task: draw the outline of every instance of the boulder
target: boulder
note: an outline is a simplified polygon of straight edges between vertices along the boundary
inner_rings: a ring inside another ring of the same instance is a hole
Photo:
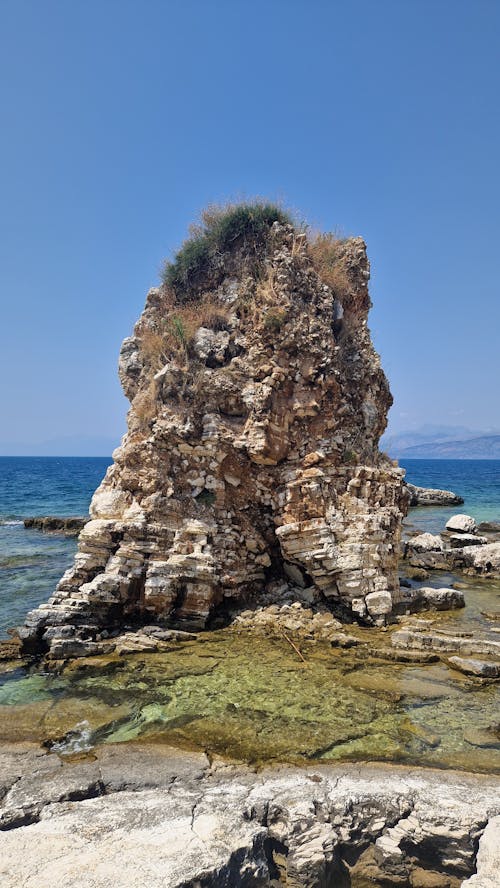
[[[473,517],[463,514],[458,514],[451,517],[446,523],[446,530],[455,533],[471,534],[477,532],[477,525]]]
[[[392,610],[392,598],[391,593],[387,590],[383,591],[378,591],[370,593],[365,597],[366,607],[369,615],[377,621],[386,617]]]
[[[416,611],[429,609],[436,610],[447,610],[465,607],[464,595],[461,591],[451,588],[444,587],[440,588],[422,587],[412,591],[411,609]]]
[[[496,577],[500,576],[500,542],[494,542],[479,546],[466,546],[457,552],[457,557],[456,566],[460,567],[470,574],[487,575],[492,577]]]
[[[408,548],[406,556],[411,567],[426,570],[449,570],[451,565],[450,556],[451,552],[447,550],[435,551],[426,551],[416,552]]]
[[[500,536],[500,522],[487,521],[485,522],[481,522],[478,526],[478,530],[480,533],[499,534]]]
[[[407,549],[416,552],[420,552],[441,551],[444,549],[444,545],[443,541],[439,535],[434,535],[428,532],[425,532],[410,539],[407,544]]]
[[[448,663],[454,668],[468,675],[472,675],[484,678],[500,678],[500,662],[494,662],[470,658],[464,658],[455,656],[448,658]]]

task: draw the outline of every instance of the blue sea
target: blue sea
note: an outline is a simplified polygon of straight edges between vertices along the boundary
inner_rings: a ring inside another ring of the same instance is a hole
[[[64,571],[70,566],[76,547],[76,540],[25,529],[22,522],[23,518],[36,515],[87,515],[91,496],[105,474],[112,458],[40,457],[0,457],[0,637],[4,637],[8,628],[20,624],[29,610],[48,598]],[[421,486],[451,489],[465,498],[464,506],[445,508],[427,508],[411,509],[409,519],[414,525],[437,532],[443,528],[447,518],[458,511],[466,512],[479,520],[500,520],[500,460],[402,460],[401,465],[406,469],[408,481]]]
[[[457,513],[470,514],[477,522],[486,521],[500,522],[500,460],[460,460],[437,459],[429,460],[417,459],[409,460],[400,460],[400,466],[406,470],[406,480],[418,486],[450,490],[464,497],[464,504],[459,506],[443,507],[422,507],[410,510],[408,519],[412,524],[435,533],[444,529],[444,525],[450,516]]]
[[[99,484],[112,460],[107,457],[84,458],[70,457],[0,457],[0,638],[4,637],[8,628],[20,624],[28,611],[49,597],[63,573],[71,564],[76,547],[76,540],[58,535],[43,534],[39,531],[24,529],[23,518],[37,515],[82,516],[87,514],[92,494]]]

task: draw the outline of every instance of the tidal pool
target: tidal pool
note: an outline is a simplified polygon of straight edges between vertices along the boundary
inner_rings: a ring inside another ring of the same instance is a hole
[[[490,727],[499,722],[500,684],[470,679],[439,662],[411,664],[387,661],[376,650],[390,647],[390,631],[355,629],[361,644],[351,649],[337,649],[325,642],[301,642],[304,664],[284,638],[266,638],[225,629],[200,635],[197,640],[175,643],[165,652],[73,661],[59,675],[18,670],[0,676],[0,741],[28,740],[46,743],[60,753],[87,750],[100,743],[135,741],[201,748],[212,754],[258,763],[275,760],[299,761],[383,760],[500,773],[500,741]],[[464,613],[454,612],[457,623],[462,626]],[[439,615],[449,627],[453,615]]]

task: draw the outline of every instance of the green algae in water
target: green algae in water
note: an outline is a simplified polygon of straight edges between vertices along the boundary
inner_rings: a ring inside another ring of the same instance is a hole
[[[500,771],[500,749],[474,747],[464,737],[471,725],[486,729],[498,719],[499,685],[471,681],[440,663],[419,665],[371,661],[364,650],[337,650],[326,644],[302,644],[305,665],[282,639],[264,639],[223,630],[201,636],[197,641],[180,643],[165,653],[75,662],[58,677],[36,674],[6,681],[0,691],[0,718],[16,719],[16,712],[25,711],[28,700],[48,701],[51,729],[55,740],[90,715],[92,743],[126,742],[130,740],[186,746],[258,763],[273,760],[300,761],[385,760],[482,771]],[[18,739],[23,739],[21,721]],[[74,711],[74,723],[67,724]]]
[[[14,706],[49,700],[51,700],[58,692],[63,693],[67,685],[64,679],[38,673],[25,674],[23,670],[17,670],[14,674],[5,674],[0,683],[0,707]]]

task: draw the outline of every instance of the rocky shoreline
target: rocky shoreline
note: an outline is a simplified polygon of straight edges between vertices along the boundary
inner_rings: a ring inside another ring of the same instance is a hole
[[[138,884],[176,888],[349,888],[493,888],[499,867],[500,777],[395,765],[338,764],[367,756],[387,761],[424,762],[489,772],[498,760],[500,729],[492,717],[500,674],[500,637],[492,590],[488,612],[470,629],[459,620],[467,601],[461,580],[436,581],[442,571],[484,583],[500,577],[500,528],[476,526],[470,516],[454,515],[441,535],[402,533],[408,506],[460,504],[458,494],[406,485],[403,471],[377,448],[393,400],[367,327],[369,265],[363,240],[323,235],[312,241],[272,208],[255,205],[208,213],[195,245],[190,240],[167,268],[163,285],[148,292],[145,309],[120,354],[119,376],[131,404],[126,435],[90,505],[90,519],[26,518],[25,527],[79,536],[76,558],[48,601],[38,606],[0,649],[5,675],[2,710],[13,715],[0,729],[0,882],[8,888],[118,888]],[[247,762],[295,761],[256,769]],[[455,714],[462,704],[472,727]]]
[[[458,514],[449,518],[443,531],[439,534],[424,533],[412,534],[402,544],[402,558],[410,567],[425,570],[459,571],[468,576],[472,576],[496,578],[500,577],[500,524],[489,522],[477,524],[473,518],[465,514]]]
[[[318,888],[322,886],[410,886],[416,888],[493,888],[500,863],[500,778],[413,768],[361,764],[336,766],[316,764],[301,769],[284,765],[258,771],[242,764],[210,759],[204,754],[157,747],[110,745],[72,762],[30,747],[5,747],[1,750],[0,879],[3,888],[110,888],[142,884],[152,888],[220,888],[286,885],[295,888]]]

